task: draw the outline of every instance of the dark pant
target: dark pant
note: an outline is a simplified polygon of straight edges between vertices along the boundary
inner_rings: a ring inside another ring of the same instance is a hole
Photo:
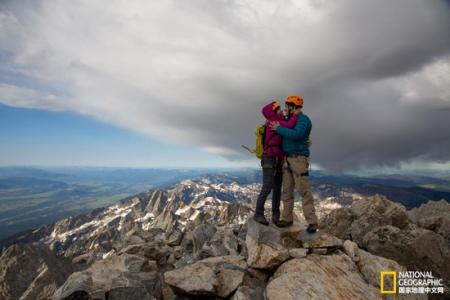
[[[261,162],[262,169],[263,175],[263,185],[257,200],[256,207],[255,215],[262,216],[264,215],[264,205],[268,196],[272,191],[272,218],[278,220],[279,220],[280,216],[280,200],[281,196],[282,176],[282,168],[281,163],[277,162],[277,158],[272,156],[264,156]]]

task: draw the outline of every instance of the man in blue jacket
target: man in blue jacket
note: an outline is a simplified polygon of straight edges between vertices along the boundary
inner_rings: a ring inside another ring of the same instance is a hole
[[[280,126],[280,124],[275,122],[271,125],[272,129],[277,131],[277,133],[283,137],[282,148],[285,153],[287,166],[283,169],[283,201],[284,205],[282,214],[282,218],[286,226],[292,225],[293,221],[293,217],[294,199],[293,195],[295,187],[302,197],[302,206],[305,219],[308,224],[307,231],[311,233],[317,232],[318,222],[314,205],[314,201],[309,184],[309,163],[310,157],[309,144],[309,140],[312,124],[308,116],[301,112],[304,102],[302,97],[298,95],[294,95],[288,97],[285,103],[289,115],[295,112],[299,114],[296,124],[292,129]]]

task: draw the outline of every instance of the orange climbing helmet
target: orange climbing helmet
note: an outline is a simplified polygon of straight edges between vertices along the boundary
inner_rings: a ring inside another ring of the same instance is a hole
[[[285,102],[287,104],[291,104],[293,105],[302,107],[304,103],[303,98],[301,95],[290,95],[292,96],[288,96]]]

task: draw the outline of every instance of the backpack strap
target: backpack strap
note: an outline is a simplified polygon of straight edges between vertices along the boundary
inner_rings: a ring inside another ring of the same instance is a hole
[[[265,146],[265,142],[267,131],[267,121],[264,127],[264,130],[262,140],[263,149],[264,149],[266,145]]]

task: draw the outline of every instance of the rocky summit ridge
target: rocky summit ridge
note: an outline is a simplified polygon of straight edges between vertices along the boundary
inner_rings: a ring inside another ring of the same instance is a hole
[[[272,225],[264,226],[252,220],[253,207],[251,203],[258,191],[258,185],[241,185],[233,182],[221,183],[216,179],[186,180],[171,189],[150,191],[125,199],[113,206],[95,210],[89,214],[68,218],[19,236],[15,244],[5,247],[0,258],[0,299],[119,299],[123,300],[146,299],[343,299],[426,299],[427,295],[380,295],[380,271],[423,270],[443,279],[448,291],[450,272],[450,204],[445,201],[430,201],[419,208],[408,211],[405,207],[380,196],[354,199],[353,203],[344,206],[326,201],[315,203],[321,219],[319,232],[315,234],[307,234],[300,210],[292,227],[280,229]],[[433,297],[445,299],[449,294]],[[388,276],[386,285],[392,284]]]

